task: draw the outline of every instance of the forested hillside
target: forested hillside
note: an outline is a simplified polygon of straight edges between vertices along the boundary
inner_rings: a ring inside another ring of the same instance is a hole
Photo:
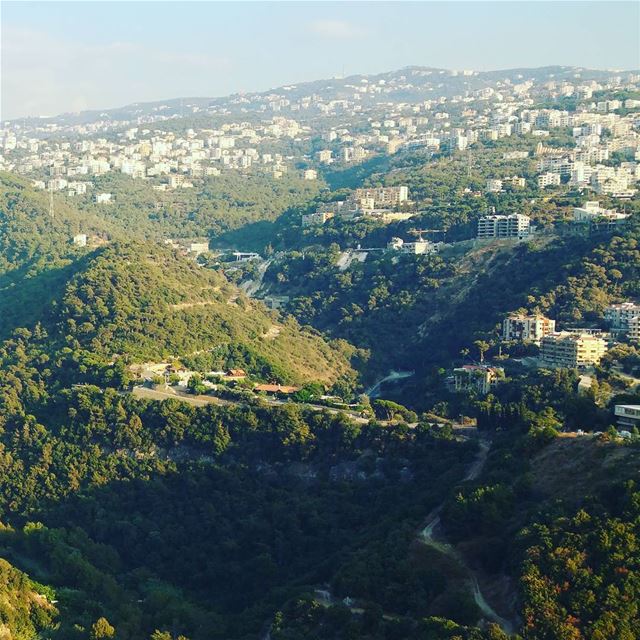
[[[74,640],[630,640],[640,637],[640,431],[614,427],[617,404],[640,404],[640,345],[627,334],[606,336],[606,354],[590,368],[547,368],[534,341],[503,339],[500,325],[508,314],[544,314],[562,329],[609,330],[603,314],[609,303],[640,300],[640,200],[634,185],[638,123],[619,104],[589,107],[600,124],[552,125],[553,115],[526,97],[532,73],[518,69],[494,84],[494,76],[412,68],[353,86],[344,81],[287,87],[282,97],[256,94],[193,104],[194,112],[178,119],[176,102],[165,106],[170,118],[143,104],[127,128],[105,121],[84,137],[75,128],[49,138],[2,137],[9,165],[40,184],[0,173],[0,638]],[[304,227],[302,217],[324,203],[348,198],[356,187],[407,186],[407,199],[373,204]],[[535,230],[529,237],[476,240],[478,218],[494,212],[530,215]],[[569,222],[594,190],[605,208],[621,208],[631,216],[582,226]],[[571,154],[547,189],[539,184],[539,161]],[[455,376],[487,364],[495,378],[465,386]],[[438,245],[423,254],[388,242],[399,237],[407,244],[423,235]],[[577,163],[598,163],[602,183],[575,178]],[[539,71],[551,86],[572,76],[568,67]],[[586,98],[563,96],[553,107],[587,108]],[[53,196],[53,216],[45,180],[64,175]],[[211,241],[198,256],[184,248],[195,239]],[[414,215],[391,224],[381,212]],[[599,153],[581,158],[590,144]]]

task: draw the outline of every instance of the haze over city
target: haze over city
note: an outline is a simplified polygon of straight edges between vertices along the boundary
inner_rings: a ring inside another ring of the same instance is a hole
[[[560,65],[599,68],[633,69],[640,67],[638,38],[639,4],[634,2],[440,2],[425,3],[365,2],[202,3],[154,2],[10,2],[2,2],[2,119],[10,119],[92,109],[107,109],[135,102],[192,96],[220,96],[235,92],[264,90],[284,84],[361,73],[377,73],[412,65],[479,70]]]

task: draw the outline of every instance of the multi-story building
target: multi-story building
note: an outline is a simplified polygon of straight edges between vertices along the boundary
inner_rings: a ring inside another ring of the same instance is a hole
[[[539,344],[544,336],[551,334],[555,332],[555,320],[550,319],[540,315],[529,316],[519,315],[513,315],[506,317],[503,321],[503,339],[507,341],[524,341]]]
[[[546,172],[538,176],[537,181],[538,187],[542,189],[551,186],[557,186],[561,184],[561,177],[559,173]]]
[[[503,181],[499,179],[488,179],[486,183],[486,191],[490,193],[500,193],[503,189]]]
[[[504,376],[504,372],[501,368],[484,365],[464,365],[453,370],[454,386],[456,392],[469,392],[474,391],[482,395],[486,395],[497,382]]]
[[[368,199],[373,200],[373,208],[392,207],[407,202],[409,194],[407,186],[396,186],[394,187],[364,188],[359,188],[354,191],[350,199],[357,201]]]
[[[550,366],[566,368],[582,368],[599,364],[606,351],[606,342],[601,336],[585,333],[558,332],[543,337],[541,343],[541,358],[544,363]]]
[[[530,218],[522,214],[498,215],[492,215],[483,217],[478,220],[478,231],[477,236],[479,239],[488,238],[511,238],[524,239],[530,236]]]
[[[628,333],[630,326],[630,321],[640,318],[640,305],[632,302],[624,302],[622,303],[609,305],[605,310],[604,317],[609,326],[612,333]]]
[[[630,430],[635,427],[640,428],[640,405],[615,405],[615,415],[617,419],[618,428],[622,430]]]
[[[332,154],[331,150],[322,150],[318,152],[317,152],[316,156],[319,162],[322,163],[326,164],[331,163],[332,159]]]
[[[315,225],[324,224],[327,220],[331,220],[336,214],[332,211],[316,211],[313,213],[305,213],[302,217],[302,227],[311,227]]]
[[[628,321],[627,337],[632,340],[636,342],[640,342],[640,316],[632,318]]]

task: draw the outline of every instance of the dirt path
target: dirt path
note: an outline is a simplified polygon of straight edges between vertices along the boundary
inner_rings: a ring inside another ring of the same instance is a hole
[[[219,304],[219,301],[207,300],[209,301],[204,301],[188,302],[180,303],[169,305],[169,308],[173,310],[179,310],[197,307],[201,307]]]
[[[475,603],[482,612],[485,618],[497,624],[509,635],[514,633],[517,625],[499,615],[487,601],[482,591],[475,571],[470,567],[457,549],[447,541],[442,530],[440,515],[445,504],[441,504],[430,512],[423,528],[419,534],[419,540],[439,552],[451,558],[464,569],[469,576],[469,587],[472,592]],[[475,480],[480,474],[483,468],[490,450],[490,442],[479,440],[480,450],[465,476],[464,481]]]

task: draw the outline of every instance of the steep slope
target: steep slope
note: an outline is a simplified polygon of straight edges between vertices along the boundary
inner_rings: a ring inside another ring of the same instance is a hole
[[[10,640],[35,640],[42,637],[41,632],[52,629],[57,611],[45,594],[50,595],[52,591],[35,584],[22,572],[14,568],[9,562],[0,557],[0,637]]]
[[[31,188],[25,180],[3,173],[0,177],[0,339],[8,337],[16,328],[42,326],[48,331],[52,349],[67,346],[87,350],[108,361],[114,353],[135,361],[180,357],[199,357],[202,366],[234,364],[283,382],[319,381],[330,386],[339,378],[353,375],[348,361],[353,351],[344,343],[327,344],[315,331],[303,329],[294,321],[269,312],[259,303],[251,302],[222,277],[159,245],[132,241],[122,244],[125,233],[115,218],[106,220],[91,212],[79,212],[56,196],[54,218],[49,215],[48,195]],[[74,247],[71,238],[80,231],[94,238],[93,247]]]
[[[352,371],[347,359],[354,352],[344,343],[327,344],[317,332],[300,327],[295,320],[267,311],[261,303],[251,301],[221,276],[161,246],[124,244],[118,243],[98,251],[67,284],[56,318],[56,327],[60,336],[67,336],[81,347],[107,358],[117,354],[134,361],[157,360],[169,357],[198,357],[204,362],[209,356],[211,364],[226,365],[225,359],[236,353],[235,363],[263,370],[267,375],[285,381],[318,381],[329,385]]]
[[[34,189],[24,180],[7,173],[0,173],[0,318],[0,339],[8,336],[14,328],[30,323],[32,319],[40,317],[53,300],[60,296],[65,283],[77,268],[77,261],[87,254],[88,249],[75,247],[72,242],[73,236],[81,232],[95,237],[102,241],[118,236],[118,229],[94,215],[79,212],[67,204],[58,195],[54,195],[54,217],[49,216],[49,194]]]

